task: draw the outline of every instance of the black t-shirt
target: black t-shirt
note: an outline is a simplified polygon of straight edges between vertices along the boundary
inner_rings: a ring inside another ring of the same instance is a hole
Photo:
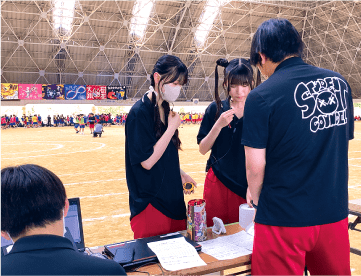
[[[129,202],[131,214],[131,219],[145,209],[149,203],[169,218],[179,220],[186,219],[186,213],[180,169],[178,150],[171,140],[162,156],[154,166],[149,170],[144,169],[140,163],[148,159],[153,153],[153,148],[157,141],[154,129],[154,109],[149,99],[146,94],[138,101],[132,107],[127,118],[125,128],[125,150],[126,172],[127,183],[129,191]]]
[[[266,148],[266,165],[263,185],[258,204],[258,208],[255,221],[262,224],[278,226],[298,227],[319,225],[337,222],[348,216],[348,141],[353,138],[353,105],[350,87],[341,75],[335,72],[305,64],[301,58],[289,58],[281,63],[267,80],[249,93],[245,105],[242,143],[246,146],[254,148]]]
[[[112,260],[106,260],[92,256],[81,254],[76,250],[74,250],[72,243],[69,239],[55,235],[46,235],[42,234],[22,237],[14,243],[13,247],[9,254],[1,257],[1,275],[126,275],[124,268]]]
[[[90,123],[94,124],[95,120],[95,116],[91,116],[87,119],[89,119],[89,123]]]
[[[228,126],[222,128],[212,147],[210,156],[206,167],[212,167],[214,173],[219,180],[230,190],[243,198],[246,198],[247,187],[248,187],[247,183],[245,165],[245,158],[244,147],[241,143],[243,122],[243,118],[238,119],[235,115],[231,124],[231,128]],[[197,137],[197,143],[199,144],[203,138],[205,138],[211,130],[215,123],[215,117],[217,109],[216,102],[213,102],[207,107]],[[222,109],[220,114],[230,109],[229,102],[226,100],[222,102]]]

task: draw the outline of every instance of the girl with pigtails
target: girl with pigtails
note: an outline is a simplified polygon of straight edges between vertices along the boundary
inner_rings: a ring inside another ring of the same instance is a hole
[[[133,105],[126,120],[125,129],[125,148],[126,176],[129,193],[130,223],[135,239],[169,233],[186,229],[186,209],[184,198],[183,184],[189,182],[196,184],[194,180],[180,169],[178,151],[181,147],[178,131],[181,121],[178,113],[171,111],[169,104],[175,101],[180,93],[181,86],[187,83],[188,77],[187,68],[179,58],[171,55],[166,55],[159,58],[154,67],[151,77],[151,85],[147,93]]]
[[[203,196],[206,202],[207,227],[213,225],[212,217],[217,217],[223,220],[225,224],[239,221],[239,205],[251,200],[246,177],[245,158],[244,147],[241,143],[244,105],[249,92],[260,83],[260,74],[256,68],[252,68],[249,60],[241,59],[234,59],[229,62],[225,59],[218,59],[216,63],[215,74],[215,101],[208,106],[205,112],[197,137],[197,141],[200,153],[204,155],[211,149],[211,153],[206,166],[207,175],[205,180]],[[226,99],[221,101],[218,90],[218,66],[224,67],[224,76],[223,87],[226,95]]]

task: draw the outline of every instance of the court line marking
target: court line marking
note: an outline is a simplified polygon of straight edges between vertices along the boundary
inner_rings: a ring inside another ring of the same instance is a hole
[[[12,159],[31,158],[44,157],[56,155],[71,154],[77,153],[88,152],[98,150],[106,146],[106,144],[98,142],[89,142],[91,143],[100,144],[100,146],[96,148],[93,148],[86,150],[79,151],[63,152],[52,154],[43,155],[29,156],[16,157],[6,158],[1,158],[4,159]],[[51,141],[54,142],[77,142],[84,143],[84,141]],[[47,143],[47,141],[33,141],[31,142],[38,143]]]
[[[181,164],[181,166],[189,166],[203,164],[205,165],[207,163],[201,162],[199,162],[197,163],[185,164]]]
[[[14,154],[25,154],[35,152],[48,151],[52,150],[56,150],[64,147],[64,145],[60,144],[49,144],[51,143],[47,144],[48,145],[55,145],[59,146],[51,149],[50,149],[34,151],[26,152],[7,153],[1,153],[1,155]],[[21,146],[24,144],[18,143],[16,144],[6,144],[9,145],[13,146],[17,145],[21,145]],[[26,142],[29,144],[35,144],[39,142],[37,142]]]
[[[123,193],[116,193],[106,194],[98,195],[88,196],[84,196],[80,197],[80,199],[89,198],[94,198],[106,196],[113,196],[122,195],[129,194],[129,192],[125,192]]]
[[[100,180],[90,181],[80,182],[72,183],[62,184],[65,186],[77,185],[82,184],[96,183],[101,182],[118,181],[124,180],[127,178],[121,178],[119,179],[114,179]]]
[[[348,186],[348,188],[354,188],[361,187],[361,184],[358,185]]]
[[[130,217],[130,213],[125,213],[123,214],[114,215],[110,216],[106,216],[95,218],[83,219],[83,222],[89,222],[99,220],[104,220],[110,218],[115,218],[126,217]]]
[[[79,175],[86,174],[101,173],[116,172],[120,172],[125,171],[124,169],[121,169],[117,170],[103,171],[99,171],[83,172],[71,174],[64,174],[58,175],[58,177],[67,176],[72,175],[70,176]]]
[[[96,183],[101,182],[118,181],[126,180],[126,178],[122,178],[118,179],[114,179],[98,180],[90,181],[78,182],[62,184],[65,186],[79,185],[84,184]],[[204,173],[202,172],[204,171],[196,172],[188,172],[188,174]],[[203,184],[197,184],[198,186],[201,185],[205,185]],[[98,171],[94,173],[99,173],[99,171]],[[86,174],[88,173],[83,173]]]
[[[58,175],[58,177],[67,176],[71,175],[70,176],[86,174],[100,173],[117,172],[125,172],[125,169],[121,169],[117,170],[103,171],[96,171],[84,172],[84,171],[79,173],[69,174],[64,174]],[[198,172],[188,172],[191,173],[203,173],[206,171],[200,171]],[[192,165],[194,164],[190,164],[188,165]]]

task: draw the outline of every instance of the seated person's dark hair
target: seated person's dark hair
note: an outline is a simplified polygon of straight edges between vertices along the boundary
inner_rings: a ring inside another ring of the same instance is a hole
[[[273,62],[276,63],[281,61],[288,56],[295,55],[301,57],[303,50],[304,45],[303,44],[302,39],[298,32],[294,27],[287,19],[278,18],[274,18],[266,21],[261,24],[258,28],[252,39],[251,47],[250,60],[252,65],[256,65],[261,62],[261,58],[259,54],[260,53],[264,54],[267,57]]]
[[[30,229],[34,227],[45,227],[45,225],[59,220],[64,216],[62,212],[65,206],[66,194],[65,189],[60,179],[53,173],[47,169],[33,164],[9,167],[1,169],[1,231],[8,232],[12,238],[16,238]]]

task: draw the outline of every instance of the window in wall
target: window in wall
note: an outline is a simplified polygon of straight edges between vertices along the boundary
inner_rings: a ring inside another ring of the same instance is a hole
[[[65,35],[70,33],[72,28],[72,25],[74,17],[75,4],[75,0],[53,0],[53,22],[55,30],[59,32],[60,35]]]
[[[195,38],[196,46],[200,48],[202,48],[204,45],[209,33],[213,26],[213,23],[219,13],[221,7],[231,0],[208,0],[206,4],[202,14],[200,18],[200,23],[195,33]]]
[[[138,40],[142,40],[144,36],[149,19],[152,9],[154,4],[152,0],[137,0],[134,5],[133,8],[133,12],[132,10],[133,17],[131,18],[130,29],[130,34]]]

